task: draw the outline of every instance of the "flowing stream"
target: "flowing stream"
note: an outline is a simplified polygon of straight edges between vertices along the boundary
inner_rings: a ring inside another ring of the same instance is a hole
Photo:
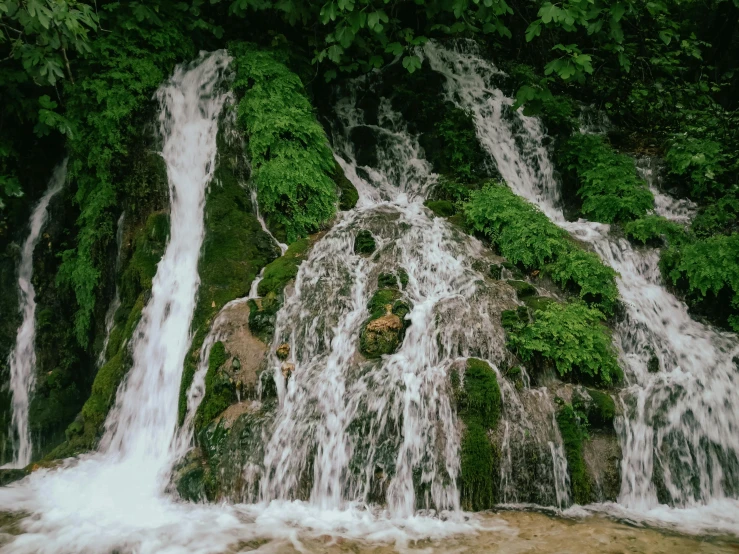
[[[7,467],[21,468],[30,463],[33,449],[29,423],[29,410],[30,398],[35,382],[36,361],[35,344],[36,329],[35,314],[36,309],[35,290],[32,282],[33,272],[33,254],[48,216],[48,207],[51,200],[64,186],[67,174],[67,159],[56,167],[50,180],[46,191],[34,208],[31,214],[29,234],[23,245],[18,273],[19,307],[22,317],[22,322],[17,332],[15,347],[9,356],[10,374],[10,388],[12,395],[12,417],[11,422],[14,433],[17,437],[17,448],[13,459]]]
[[[658,266],[659,252],[651,248],[635,249],[624,239],[611,236],[609,226],[583,220],[566,222],[560,206],[559,187],[543,140],[545,131],[539,121],[511,109],[514,102],[496,87],[502,73],[465,43],[449,50],[431,41],[423,50],[432,68],[445,76],[448,98],[473,116],[478,137],[485,150],[493,157],[504,180],[518,194],[535,204],[555,223],[592,247],[619,274],[618,283],[626,314],[616,327],[616,339],[625,365],[628,388],[623,396],[624,414],[618,429],[623,453],[620,504],[628,510],[659,512],[657,486],[661,501],[677,507],[707,508],[704,518],[711,520],[714,506],[723,506],[739,495],[739,439],[737,410],[739,406],[739,390],[735,385],[737,369],[732,359],[739,351],[736,335],[720,332],[690,318],[686,306],[663,286]],[[657,191],[655,211],[676,222],[687,223],[695,207]],[[738,510],[735,499],[731,501],[732,511],[721,519],[736,527]],[[659,361],[660,370],[650,374],[647,366],[654,355]],[[655,191],[654,171],[641,170]]]

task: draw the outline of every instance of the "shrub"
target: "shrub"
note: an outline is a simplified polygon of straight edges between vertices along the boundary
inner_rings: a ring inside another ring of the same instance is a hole
[[[533,361],[537,356],[552,363],[562,377],[570,373],[578,379],[608,384],[620,381],[622,377],[622,371],[618,365],[616,353],[613,349],[610,330],[602,324],[603,313],[580,302],[565,304],[553,302],[545,305],[535,313],[533,322],[528,322],[519,317],[510,317],[506,311],[502,320],[508,334],[508,345],[524,361]]]
[[[574,134],[562,147],[564,165],[575,177],[578,182],[577,194],[583,201],[581,211],[589,219],[606,223],[629,221],[646,215],[654,207],[654,198],[643,180],[638,177],[633,158],[616,152],[598,135]]]
[[[692,295],[687,301],[694,304],[712,297],[722,306],[714,306],[711,311],[714,315],[719,315],[720,322],[739,332],[739,257],[739,234],[727,235],[719,235],[700,240],[681,246],[676,246],[665,251],[662,256],[661,263],[662,272],[676,285]],[[729,302],[720,301],[722,296]]]
[[[678,224],[656,215],[649,215],[626,223],[623,228],[626,235],[632,242],[640,243],[644,245],[649,244],[655,246],[659,246],[666,238],[669,243],[686,239],[686,233],[684,228]]]
[[[513,263],[522,265],[528,269],[538,269],[549,275],[558,285],[571,288],[584,300],[599,307],[606,314],[612,313],[618,294],[615,271],[603,264],[596,254],[584,251],[561,229],[554,224],[534,206],[516,195],[505,186],[490,184],[481,190],[472,193],[470,201],[463,207],[467,220],[474,229],[488,237],[504,256]]]

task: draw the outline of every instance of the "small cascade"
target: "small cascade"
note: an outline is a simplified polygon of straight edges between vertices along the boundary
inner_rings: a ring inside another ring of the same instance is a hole
[[[648,186],[654,197],[655,206],[654,213],[676,223],[688,226],[697,212],[697,205],[688,199],[676,199],[663,192],[661,185],[662,181],[658,159],[651,157],[645,156],[636,159],[636,168],[642,178],[647,182]]]
[[[618,427],[623,454],[620,502],[630,509],[646,510],[656,507],[659,499],[675,506],[705,505],[739,495],[739,438],[735,406],[739,406],[739,390],[734,384],[737,369],[731,359],[739,353],[739,342],[734,334],[719,332],[690,318],[687,307],[663,286],[658,266],[659,252],[650,248],[636,250],[625,240],[609,236],[610,226],[586,221],[566,222],[560,208],[559,191],[543,141],[545,131],[538,120],[511,109],[513,100],[504,96],[495,84],[501,72],[466,43],[450,50],[430,41],[423,51],[433,69],[444,75],[449,99],[472,115],[481,144],[496,161],[499,171],[513,191],[535,204],[556,223],[593,247],[603,260],[620,274],[618,284],[626,314],[615,330],[629,386],[623,395],[624,415]],[[650,178],[650,187],[658,193],[655,211],[674,221],[686,223],[695,208],[688,203],[674,200],[660,192]],[[660,369],[654,373],[647,370],[656,358]],[[649,177],[649,170],[642,165],[642,175]]]
[[[12,416],[11,423],[17,439],[17,447],[13,461],[6,467],[15,468],[23,468],[31,462],[33,448],[29,425],[29,413],[30,397],[35,381],[36,361],[35,344],[36,328],[35,313],[36,309],[35,290],[32,282],[33,272],[33,254],[48,216],[48,207],[51,200],[64,186],[67,174],[67,159],[55,168],[46,191],[32,211],[30,221],[30,232],[23,245],[18,273],[19,307],[22,317],[22,322],[17,332],[15,347],[9,356],[10,376],[10,388],[12,395]]]
[[[110,339],[110,335],[115,324],[115,315],[121,303],[118,285],[116,282],[114,295],[105,317],[105,338],[98,357],[97,364],[99,368],[107,361],[106,354],[108,344]],[[115,267],[115,275],[118,275],[121,263],[123,234],[125,213],[122,213],[118,220],[116,235],[117,253]]]

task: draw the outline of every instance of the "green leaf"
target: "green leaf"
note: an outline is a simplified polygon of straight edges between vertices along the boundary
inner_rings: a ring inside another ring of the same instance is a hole
[[[421,61],[419,57],[415,55],[405,56],[402,62],[403,67],[407,69],[409,73],[414,73],[418,69],[420,69],[422,65]]]

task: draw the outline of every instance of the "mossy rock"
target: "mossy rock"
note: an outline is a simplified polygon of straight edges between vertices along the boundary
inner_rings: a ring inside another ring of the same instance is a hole
[[[397,272],[398,277],[401,287],[404,288],[408,285],[409,281],[409,276],[406,270],[402,268],[400,268]],[[738,365],[739,367],[739,363],[738,361]]]
[[[339,210],[346,211],[353,209],[357,204],[359,197],[357,189],[345,175],[340,165],[336,163],[332,177],[337,187],[339,194]]]
[[[356,236],[354,246],[354,253],[359,254],[368,255],[373,253],[376,248],[376,242],[371,232],[367,230],[360,230]]]
[[[590,502],[591,496],[591,487],[590,478],[587,472],[583,454],[583,443],[586,439],[587,435],[577,414],[571,404],[563,404],[557,412],[556,418],[563,441],[570,477],[572,499],[576,504],[584,505]]]
[[[208,363],[208,368],[205,379],[205,394],[197,410],[194,424],[196,434],[232,404],[236,399],[236,388],[234,382],[222,369],[228,358],[224,343],[218,340],[211,348]]]
[[[283,296],[270,292],[259,304],[254,300],[249,300],[249,329],[252,334],[261,340],[266,344],[270,344],[274,334],[277,313],[283,302]]]
[[[376,318],[384,315],[386,306],[389,305],[393,305],[401,297],[401,293],[396,289],[385,288],[376,291],[370,299],[367,305],[368,309],[372,315],[372,318]]]
[[[505,310],[501,312],[501,324],[503,328],[509,331],[517,329],[528,322],[528,315],[525,306],[523,311],[519,309],[513,310]]]
[[[501,264],[491,264],[489,267],[489,273],[490,277],[496,280],[500,280],[502,276],[502,269],[503,269]]]
[[[394,352],[401,342],[403,331],[403,323],[400,317],[390,312],[385,315],[371,320],[364,325],[360,333],[360,350],[363,355],[368,358],[377,358]]]
[[[30,472],[25,469],[0,469],[0,487],[5,486],[9,484],[22,479],[27,476]]]
[[[396,275],[392,273],[381,273],[378,277],[378,282],[377,286],[381,289],[386,288],[398,288],[398,279]]]
[[[506,283],[514,289],[518,298],[521,299],[528,297],[537,295],[537,291],[535,287],[529,283],[519,280],[508,280]]]
[[[545,311],[549,305],[557,301],[552,298],[548,297],[536,296],[528,296],[522,299],[522,300],[527,307],[531,310],[532,314],[534,314],[538,311]]]
[[[447,200],[428,200],[423,204],[432,211],[436,215],[440,217],[450,217],[456,214],[456,210],[454,204]]]
[[[616,412],[616,407],[614,399],[607,393],[596,389],[588,388],[587,392],[592,401],[587,409],[588,422],[592,427],[602,429],[613,429],[613,425]]]
[[[312,242],[310,238],[305,238],[297,241],[290,245],[285,254],[268,264],[264,269],[263,278],[258,287],[258,292],[259,296],[266,297],[271,291],[279,295],[286,285],[297,276],[299,266],[306,257]]]
[[[497,469],[499,456],[487,432],[495,429],[499,421],[502,401],[496,374],[486,361],[470,358],[466,363],[463,383],[460,387],[458,373],[453,371],[450,378],[457,403],[458,414],[465,425],[461,443],[461,456],[460,487],[462,507],[468,510],[481,510],[493,507],[496,503],[497,491]]]
[[[653,373],[658,373],[660,370],[660,363],[659,359],[656,354],[652,354],[649,359],[647,364],[647,368],[648,372]]]

